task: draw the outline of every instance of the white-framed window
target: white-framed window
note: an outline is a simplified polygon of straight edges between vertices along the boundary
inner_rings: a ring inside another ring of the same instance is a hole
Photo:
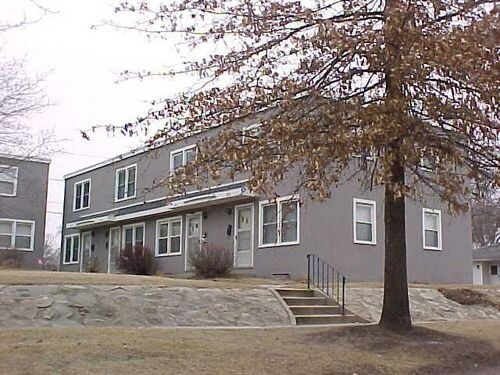
[[[490,267],[490,275],[493,276],[497,276],[499,275],[498,268],[498,264],[491,264]]]
[[[0,196],[8,196],[12,197],[16,196],[17,192],[18,168],[14,166],[4,165],[0,165]]]
[[[115,191],[115,201],[118,201],[133,198],[136,196],[137,172],[137,165],[133,164],[126,167],[120,168],[116,170]]]
[[[292,245],[299,244],[300,240],[300,211],[299,198],[296,196],[289,196],[285,197],[281,197],[271,201],[263,201],[259,202],[259,247],[265,247],[285,245]]]
[[[35,225],[35,221],[25,220],[0,219],[0,249],[14,249],[19,250],[32,251],[34,246]]]
[[[65,236],[63,264],[75,264],[79,263],[80,241],[80,234],[73,234],[71,235],[67,235]]]
[[[180,255],[182,251],[182,216],[165,219],[157,220],[156,231],[156,248],[155,255],[159,256]]]
[[[376,202],[372,200],[359,199],[355,198],[353,200],[353,223],[354,243],[363,244],[376,245]]]
[[[197,149],[197,145],[191,145],[170,152],[170,172],[173,173],[176,169],[184,166],[189,163],[194,161],[196,159]]]
[[[74,187],[73,206],[73,211],[77,211],[89,208],[90,204],[90,194],[91,182],[90,178],[85,180],[74,183]]]
[[[441,217],[441,211],[436,209],[423,208],[422,214],[423,234],[423,248],[431,250],[442,250],[442,240]]]
[[[241,144],[246,144],[248,140],[248,138],[252,139],[259,136],[260,135],[262,131],[261,125],[260,123],[256,123],[247,126],[242,129],[242,133]]]
[[[145,223],[137,223],[124,226],[123,225],[122,234],[122,244],[123,248],[130,247],[144,247],[144,233]]]

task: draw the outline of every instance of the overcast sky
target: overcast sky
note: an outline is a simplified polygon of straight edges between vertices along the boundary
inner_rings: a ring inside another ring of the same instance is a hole
[[[142,34],[117,30],[107,25],[93,30],[91,26],[114,18],[113,4],[117,5],[118,0],[91,0],[79,1],[57,0],[37,0],[54,13],[45,14],[40,21],[2,36],[1,52],[4,57],[26,57],[28,74],[34,75],[50,72],[46,81],[46,92],[52,106],[30,118],[28,124],[36,130],[53,129],[63,152],[52,155],[50,172],[47,225],[47,233],[53,233],[62,225],[63,175],[139,146],[144,141],[144,137],[127,138],[120,136],[110,139],[103,133],[94,135],[90,142],[81,138],[79,129],[87,129],[96,124],[112,124],[121,125],[144,113],[148,107],[147,100],[173,95],[184,87],[179,80],[129,81],[117,84],[118,73],[126,69],[158,69],[179,64],[181,57],[176,55],[175,41],[150,41]],[[37,19],[42,13],[28,0],[1,0],[0,5],[0,17],[2,21],[15,22],[25,16],[29,19]]]

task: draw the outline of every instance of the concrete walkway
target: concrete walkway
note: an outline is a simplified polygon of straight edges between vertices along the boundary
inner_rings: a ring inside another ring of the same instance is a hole
[[[59,327],[106,326],[150,327],[197,326],[282,326],[290,324],[289,316],[273,292],[267,289],[209,289],[181,287],[130,286],[58,285],[39,285],[35,286],[0,286],[0,328],[55,326]]]

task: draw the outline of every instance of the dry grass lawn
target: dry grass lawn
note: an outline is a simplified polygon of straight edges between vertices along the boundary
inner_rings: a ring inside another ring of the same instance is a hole
[[[251,277],[240,277],[236,276],[229,278],[202,280],[161,276],[143,276],[120,274],[88,273],[39,271],[6,269],[0,269],[0,285],[57,285],[61,284],[80,285],[142,285],[163,286],[168,287],[179,286],[205,288],[242,288],[257,287],[261,285],[286,285],[299,287],[305,285],[299,281],[274,279],[266,279]]]
[[[7,374],[236,374],[409,374],[477,373],[477,370],[488,369],[493,373],[500,368],[500,321],[483,321],[479,322],[457,322],[435,323],[417,327],[410,335],[401,336],[385,332],[374,326],[322,328],[255,329],[233,330],[94,328],[77,329],[69,328],[16,329],[0,331],[0,373]]]

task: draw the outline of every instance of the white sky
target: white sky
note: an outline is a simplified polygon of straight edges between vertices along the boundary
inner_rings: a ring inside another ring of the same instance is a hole
[[[141,145],[144,138],[107,137],[104,132],[94,135],[90,142],[82,139],[78,129],[87,129],[96,124],[110,124],[121,125],[144,113],[148,107],[146,101],[171,95],[186,87],[185,78],[181,86],[180,80],[130,81],[116,84],[118,73],[126,69],[160,69],[165,66],[177,65],[181,58],[176,54],[175,41],[149,41],[144,34],[122,31],[109,27],[100,27],[93,31],[90,26],[114,18],[113,6],[119,0],[37,0],[40,4],[58,13],[45,15],[39,22],[11,31],[0,39],[1,53],[6,57],[26,57],[28,74],[35,75],[50,71],[46,83],[46,94],[53,105],[42,112],[31,117],[27,123],[36,131],[43,129],[54,129],[59,145],[66,152],[53,155],[50,170],[47,224],[47,233],[54,233],[61,226],[63,191],[63,175],[81,168],[98,162]],[[0,20],[14,22],[22,18],[24,12],[29,20],[41,14],[29,0],[0,0]]]

